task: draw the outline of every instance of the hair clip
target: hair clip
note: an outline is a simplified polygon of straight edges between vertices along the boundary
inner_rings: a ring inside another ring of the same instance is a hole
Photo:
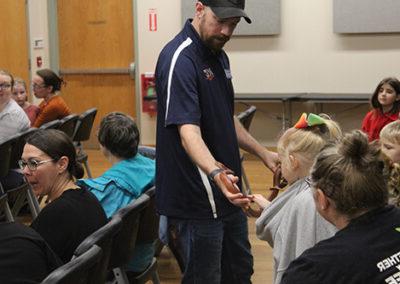
[[[326,124],[324,119],[320,116],[312,113],[309,113],[308,117],[306,113],[303,113],[300,117],[296,124],[295,123],[294,128],[300,129],[305,128],[312,126]]]

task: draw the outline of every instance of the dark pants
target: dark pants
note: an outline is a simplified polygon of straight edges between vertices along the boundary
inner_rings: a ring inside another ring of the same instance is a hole
[[[231,215],[215,219],[197,220],[169,219],[170,223],[176,227],[178,240],[184,255],[185,270],[182,283],[199,284],[217,284],[221,283],[238,284],[242,284],[251,283],[251,276],[253,273],[253,259],[248,238],[248,231],[247,218],[241,210]]]

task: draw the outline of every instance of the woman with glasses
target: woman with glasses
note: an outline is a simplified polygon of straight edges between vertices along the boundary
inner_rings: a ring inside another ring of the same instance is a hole
[[[39,127],[43,124],[53,120],[60,119],[72,113],[64,100],[59,93],[63,84],[66,82],[50,69],[41,69],[43,70],[38,70],[32,80],[32,84],[33,90],[35,97],[43,100],[39,105],[40,110],[37,118],[33,126],[35,127]]]
[[[89,235],[105,224],[107,220],[104,211],[95,196],[83,186],[76,186],[75,180],[82,177],[84,172],[81,164],[76,161],[76,153],[72,142],[66,134],[58,130],[44,130],[40,129],[27,138],[26,144],[19,165],[31,186],[36,196],[47,196],[49,203],[45,206],[31,225],[47,242],[64,263],[69,261],[78,245]]]
[[[28,118],[25,113],[12,98],[12,94],[14,82],[13,76],[8,72],[0,69],[0,143],[4,142],[12,136],[19,133],[29,129],[30,123]]]
[[[12,94],[14,82],[13,76],[6,71],[0,69],[0,144],[6,141],[17,134],[28,130],[30,126],[30,122],[26,114],[12,98]],[[0,182],[2,186],[6,191],[9,189],[15,188],[23,183],[23,175],[15,169],[11,169],[5,177],[0,178]]]

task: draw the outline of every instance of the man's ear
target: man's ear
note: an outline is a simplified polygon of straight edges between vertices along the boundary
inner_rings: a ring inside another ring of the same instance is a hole
[[[199,1],[196,3],[195,10],[195,15],[198,19],[199,18],[203,17],[205,11],[203,10],[205,10],[205,6],[203,5],[201,1]]]
[[[291,154],[289,154],[289,158],[290,164],[292,169],[296,170],[299,166],[299,162],[295,155]]]

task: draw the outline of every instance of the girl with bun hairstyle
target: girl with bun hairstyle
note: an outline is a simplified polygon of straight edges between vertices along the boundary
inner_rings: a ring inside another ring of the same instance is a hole
[[[64,132],[57,130],[43,130],[39,129],[32,134],[27,139],[19,165],[25,176],[32,187],[34,194],[38,196],[47,196],[49,202],[41,211],[36,219],[32,222],[31,227],[37,231],[45,240],[64,263],[69,261],[78,245],[89,235],[105,224],[107,220],[103,209],[95,196],[84,187],[75,185],[76,179],[81,178],[84,172],[81,164],[76,161],[76,150],[71,140]]]
[[[400,209],[388,204],[388,182],[390,174],[387,158],[382,154],[378,143],[368,143],[368,137],[360,131],[354,131],[345,136],[341,142],[326,147],[318,156],[311,172],[311,177],[316,208],[322,217],[336,226],[339,231],[331,238],[320,242],[312,248],[304,252],[301,256],[291,263],[283,278],[281,283],[303,283],[312,284],[317,283],[334,284],[394,283],[398,282],[400,259]]]

